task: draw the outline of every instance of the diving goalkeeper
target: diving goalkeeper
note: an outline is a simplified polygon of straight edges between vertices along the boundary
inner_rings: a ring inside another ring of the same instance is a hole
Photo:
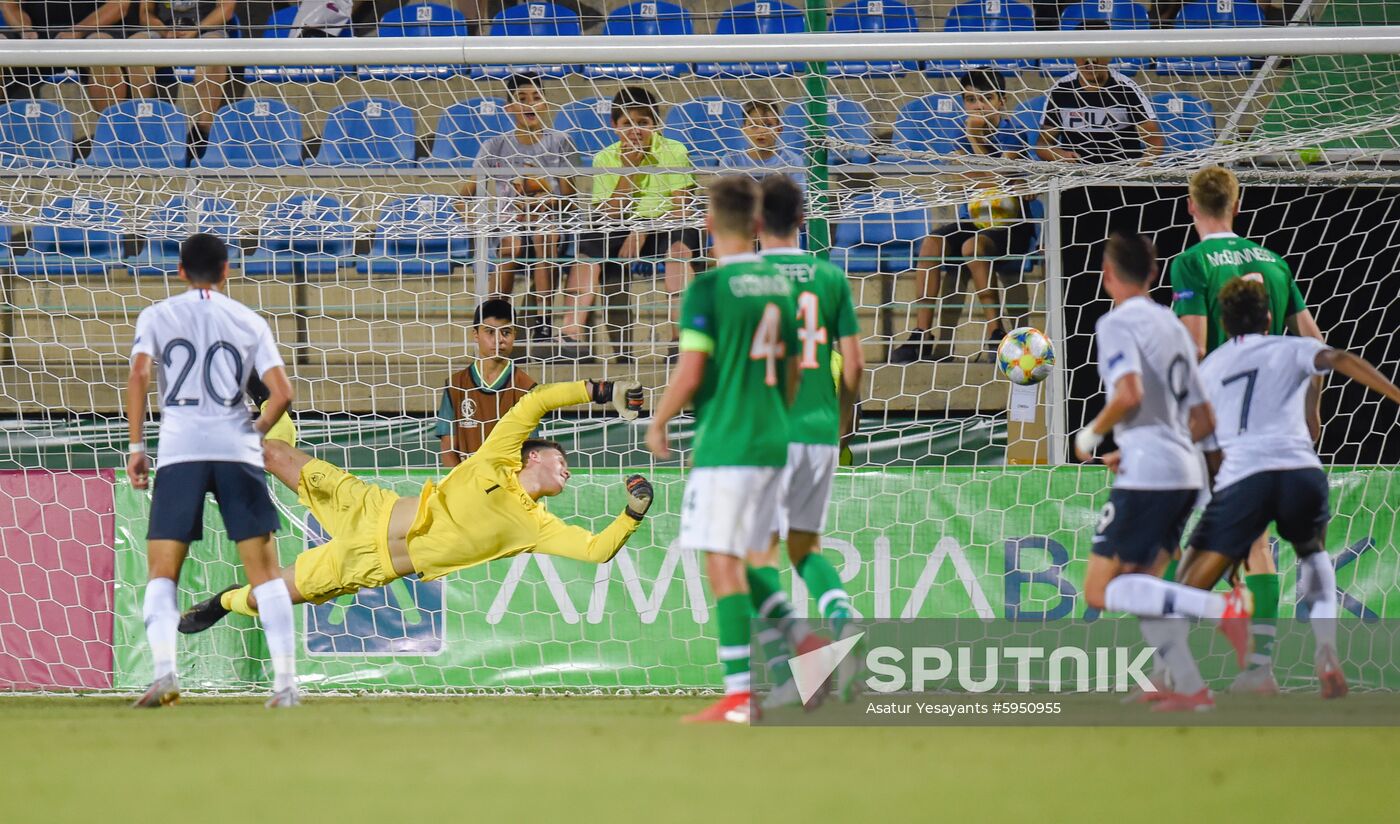
[[[570,526],[548,512],[539,500],[562,492],[570,476],[566,453],[557,442],[528,437],[545,414],[559,408],[591,402],[613,405],[624,419],[635,419],[642,405],[642,387],[633,381],[582,381],[538,386],[514,405],[472,457],[455,467],[440,484],[426,483],[418,497],[402,497],[294,448],[295,431],[290,425],[270,431],[264,443],[265,468],[298,494],[332,540],[300,554],[282,574],[294,603],[320,603],[361,589],[380,587],[415,572],[424,580],[436,579],[459,569],[524,552],[539,552],[598,563],[612,559],[642,520],[654,497],[650,483],[639,474],[626,478],[629,505],[609,526],[596,535],[579,526]],[[205,631],[231,611],[255,617],[258,607],[248,585],[232,587],[192,607],[181,616],[179,631],[188,634]]]

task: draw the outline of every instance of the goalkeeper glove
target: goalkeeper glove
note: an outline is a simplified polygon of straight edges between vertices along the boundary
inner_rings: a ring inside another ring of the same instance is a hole
[[[638,521],[642,520],[651,505],[654,495],[653,487],[647,479],[640,475],[631,475],[625,481],[628,494],[628,503],[625,512],[628,516]]]
[[[590,381],[592,401],[599,404],[611,404],[622,418],[629,421],[636,419],[643,406],[644,394],[640,382],[627,380],[619,381],[600,381]]]

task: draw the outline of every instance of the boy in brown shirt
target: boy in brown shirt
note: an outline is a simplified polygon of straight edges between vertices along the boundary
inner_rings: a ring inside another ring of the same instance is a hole
[[[488,299],[478,306],[474,319],[474,333],[478,354],[475,362],[454,373],[444,389],[435,432],[440,439],[442,465],[452,468],[478,449],[498,422],[537,383],[532,377],[517,368],[511,358],[516,335],[511,304],[505,299]]]

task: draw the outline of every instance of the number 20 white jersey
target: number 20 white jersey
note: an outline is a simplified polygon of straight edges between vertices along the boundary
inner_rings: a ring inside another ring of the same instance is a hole
[[[214,289],[195,289],[159,302],[143,310],[138,317],[132,358],[145,353],[153,358],[158,378],[159,404],[162,413],[158,451],[160,466],[195,461],[230,461],[263,466],[261,438],[253,426],[245,390],[250,377],[284,365],[267,322],[250,309]]]

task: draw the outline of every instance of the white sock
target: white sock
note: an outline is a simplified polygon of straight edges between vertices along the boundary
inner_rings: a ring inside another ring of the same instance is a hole
[[[176,673],[177,632],[179,613],[176,597],[176,582],[168,578],[154,578],[149,580],[144,594],[143,613],[148,643],[152,653],[154,669],[154,677],[158,679]]]
[[[254,587],[252,591],[258,605],[259,615],[267,641],[274,672],[274,691],[296,686],[294,646],[294,624],[291,600],[285,582],[279,577]]]
[[[1318,647],[1327,646],[1335,649],[1337,628],[1338,604],[1335,573],[1330,556],[1324,551],[1319,551],[1299,560],[1299,601],[1308,604],[1310,622]]]
[[[1173,691],[1193,696],[1205,687],[1196,663],[1191,654],[1187,638],[1188,627],[1185,618],[1179,615],[1166,617],[1145,617],[1140,619],[1141,631],[1145,640],[1156,648],[1171,675]]]
[[[1200,618],[1219,619],[1223,613],[1225,602],[1223,596],[1157,578],[1146,574],[1137,573],[1118,576],[1110,581],[1105,590],[1105,606],[1108,611],[1122,612],[1143,617],[1154,617],[1177,614]]]

